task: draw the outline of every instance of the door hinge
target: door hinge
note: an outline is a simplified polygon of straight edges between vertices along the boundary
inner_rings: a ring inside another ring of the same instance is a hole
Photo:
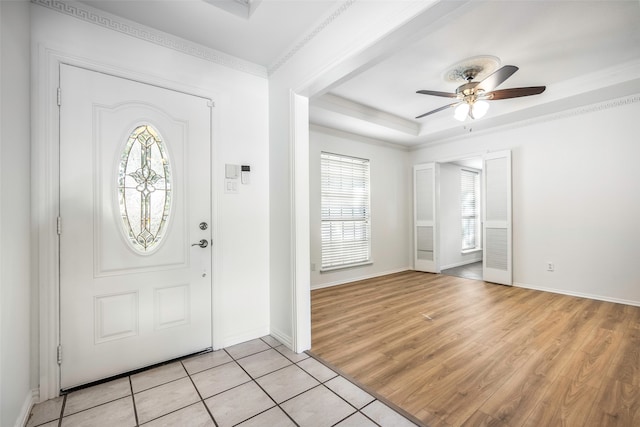
[[[61,106],[61,89],[59,86],[57,89],[57,105],[60,106]]]
[[[56,227],[58,236],[59,235],[61,235],[61,217],[57,217],[57,222]]]
[[[60,345],[58,345],[57,350],[57,361],[58,365],[61,365],[62,361],[62,346]]]

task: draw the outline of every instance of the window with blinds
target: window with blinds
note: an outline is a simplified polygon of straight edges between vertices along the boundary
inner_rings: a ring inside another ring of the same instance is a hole
[[[477,171],[461,170],[461,204],[462,238],[462,251],[466,251],[473,250],[480,247],[480,241],[479,204],[480,197],[479,190],[480,186],[479,179],[479,174]]]
[[[321,270],[328,270],[370,262],[370,211],[369,160],[322,152],[321,160]]]

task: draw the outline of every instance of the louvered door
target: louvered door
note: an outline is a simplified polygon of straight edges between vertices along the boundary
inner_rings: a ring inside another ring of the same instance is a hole
[[[414,269],[418,271],[438,273],[439,271],[437,253],[437,238],[438,234],[437,225],[436,193],[438,173],[437,163],[429,163],[427,164],[414,166]]]
[[[483,233],[483,277],[485,281],[508,285],[512,285],[512,232],[511,189],[511,152],[507,150],[488,154],[484,156],[483,191],[484,196]]]

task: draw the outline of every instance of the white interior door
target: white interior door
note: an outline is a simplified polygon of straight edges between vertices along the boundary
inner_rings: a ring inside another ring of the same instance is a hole
[[[485,281],[508,285],[512,285],[512,225],[511,194],[511,152],[507,150],[488,154],[484,156],[483,190],[484,201],[483,230],[483,277]]]
[[[440,273],[438,262],[437,249],[438,226],[436,205],[437,201],[437,194],[438,166],[435,162],[414,166],[414,270],[435,273]]]
[[[61,389],[65,389],[212,347],[211,302],[211,111],[207,99],[63,64],[60,70],[61,103],[60,110],[60,290]],[[205,247],[191,245],[202,240]]]

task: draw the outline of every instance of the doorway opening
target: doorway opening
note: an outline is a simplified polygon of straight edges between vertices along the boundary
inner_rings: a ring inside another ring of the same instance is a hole
[[[483,258],[482,241],[481,203],[482,199],[481,189],[483,162],[481,157],[471,157],[439,164],[439,201],[438,205],[440,225],[439,254],[441,274],[476,280],[483,280],[482,262]]]

